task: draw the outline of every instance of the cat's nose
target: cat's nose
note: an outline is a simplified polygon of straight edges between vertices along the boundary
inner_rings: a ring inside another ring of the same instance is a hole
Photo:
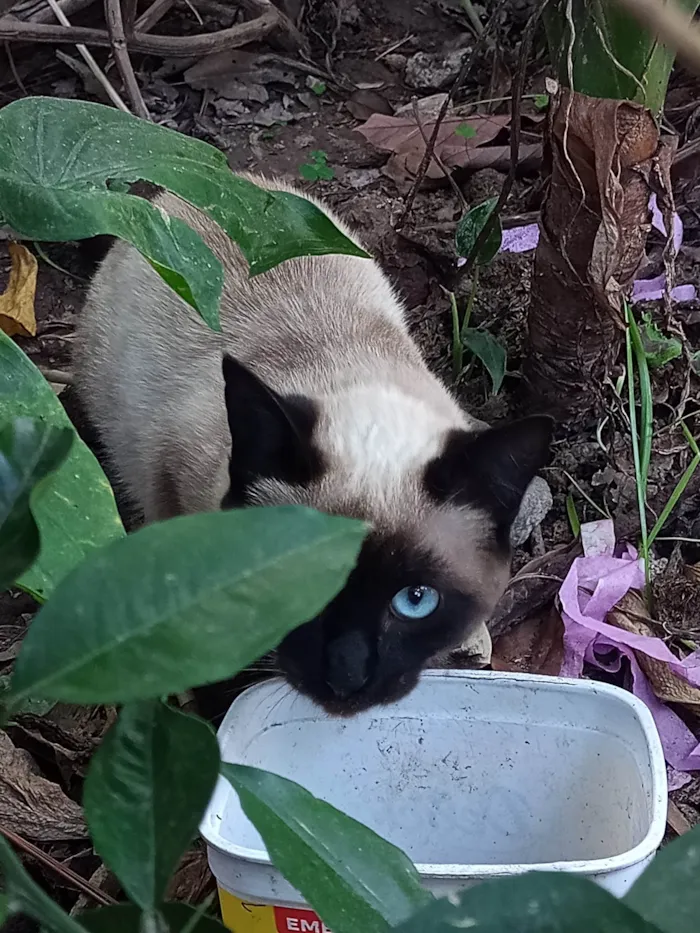
[[[368,682],[370,674],[370,649],[365,636],[359,631],[355,630],[343,634],[328,644],[326,655],[326,682],[338,699],[346,699],[360,691]]]

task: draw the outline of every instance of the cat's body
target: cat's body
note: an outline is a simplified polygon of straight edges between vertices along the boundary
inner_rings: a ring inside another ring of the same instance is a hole
[[[237,247],[207,217],[170,195],[160,194],[158,205],[196,228],[224,264],[225,282],[221,305],[222,334],[213,333],[132,248],[117,242],[95,276],[82,318],[77,367],[82,400],[101,437],[113,468],[148,521],[225,506],[295,503],[367,520],[373,527],[349,583],[322,616],[291,634],[279,648],[279,661],[290,682],[334,712],[352,712],[409,691],[423,666],[461,644],[485,622],[509,576],[507,533],[527,484],[546,457],[550,426],[540,418],[492,432],[464,413],[426,366],[406,327],[403,307],[375,262],[346,255],[293,259],[253,279]],[[412,615],[416,606],[422,613],[435,592],[440,602],[427,617]],[[284,184],[253,178],[260,185],[288,190]]]

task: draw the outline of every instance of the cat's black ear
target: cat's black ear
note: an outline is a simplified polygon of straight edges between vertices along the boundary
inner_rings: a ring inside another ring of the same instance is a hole
[[[426,488],[438,500],[472,505],[488,510],[498,526],[510,526],[516,516],[526,489],[538,471],[549,462],[554,420],[547,416],[532,416],[515,422],[478,432],[454,431],[448,438],[442,454],[428,465],[425,475]]]
[[[223,362],[226,407],[232,442],[232,450],[229,469],[231,486],[224,504],[229,506],[244,504],[246,488],[259,478],[274,478],[292,484],[306,484],[319,475],[322,469],[321,457],[313,445],[312,437],[318,414],[316,405],[312,400],[299,396],[282,396],[270,388],[247,367],[228,355],[224,355]]]

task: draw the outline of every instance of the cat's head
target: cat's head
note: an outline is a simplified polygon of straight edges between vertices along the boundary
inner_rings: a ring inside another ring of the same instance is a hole
[[[382,388],[358,394],[355,406],[345,404],[342,411],[305,397],[277,394],[235,359],[224,358],[227,411],[232,438],[229,490],[222,504],[224,508],[259,505],[298,504],[367,521],[371,527],[346,586],[320,614],[288,635],[277,649],[277,661],[289,683],[331,713],[345,716],[401,697],[415,687],[421,671],[464,643],[478,626],[489,618],[507,583],[510,566],[509,532],[528,484],[549,458],[552,421],[540,416],[477,432],[442,424],[438,416],[412,399],[410,410],[403,410],[402,396],[382,398]]]

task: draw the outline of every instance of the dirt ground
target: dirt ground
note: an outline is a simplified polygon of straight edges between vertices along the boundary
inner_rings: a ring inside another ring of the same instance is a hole
[[[324,199],[355,227],[369,249],[377,256],[406,301],[413,330],[433,370],[450,381],[450,305],[443,288],[452,283],[459,298],[467,295],[470,280],[456,278],[455,226],[463,211],[462,198],[440,177],[418,193],[406,226],[395,230],[411,182],[388,164],[389,153],[373,147],[356,129],[374,112],[389,113],[447,88],[456,72],[443,83],[425,67],[416,87],[409,86],[418,53],[438,53],[441,60],[475,46],[458,0],[363,0],[311,0],[295,8],[311,51],[308,60],[262,46],[237,50],[238,68],[196,68],[184,73],[175,63],[147,57],[133,59],[146,103],[157,122],[212,143],[225,152],[232,169],[286,175]],[[605,425],[585,422],[559,425],[553,463],[546,473],[555,502],[540,531],[515,556],[515,570],[538,559],[540,575],[561,573],[561,551],[576,548],[565,501],[570,494],[580,521],[596,519],[600,508],[614,517],[618,536],[637,539],[638,515],[629,437],[612,394]],[[501,253],[482,273],[472,318],[506,347],[509,367],[500,393],[491,395],[489,379],[478,364],[470,367],[457,383],[458,396],[473,414],[490,422],[519,415],[522,392],[520,369],[524,353],[532,252],[520,254]],[[655,629],[681,655],[700,639],[700,474],[698,470],[664,530],[655,585]],[[38,336],[20,343],[39,366],[70,376],[73,333],[94,259],[79,244],[43,244],[36,301]],[[59,706],[45,714],[22,715],[8,733],[17,747],[28,752],[43,776],[58,784],[67,801],[77,800],[89,755],[111,720],[109,712],[79,711]],[[654,372],[655,435],[649,493],[652,510],[660,511],[687,464],[688,452],[673,416],[682,398],[698,398],[698,378],[681,358]],[[510,82],[517,63],[517,40],[533,8],[529,0],[512,0],[504,5],[497,32],[497,52],[477,53],[461,97],[470,102],[497,99],[479,110],[496,121],[509,113]],[[56,57],[54,48],[16,45],[12,65],[0,55],[0,103],[27,93],[100,100],[92,83]],[[111,887],[74,814],[63,827],[42,836],[29,819],[25,834],[60,863],[109,891]],[[504,213],[505,226],[535,215],[544,192],[538,169],[542,122],[530,97],[523,110],[526,139],[534,153],[523,165]],[[676,272],[678,283],[700,282],[700,201],[691,166],[677,181],[677,206],[686,229]],[[700,135],[699,80],[678,69],[672,79],[665,119],[685,143]],[[26,594],[12,593],[0,598],[0,674],[7,673],[35,606]],[[499,191],[505,175],[492,166],[473,171],[468,166],[453,177],[470,207]],[[198,901],[210,884],[200,853],[194,852],[178,874],[175,895]],[[526,86],[527,94],[543,93],[547,71],[543,37],[537,35]],[[75,904],[75,884],[30,860],[29,865],[67,907]],[[700,779],[672,794],[685,818],[694,824],[700,817]],[[183,2],[157,29],[180,35],[200,29],[192,10]],[[700,347],[700,302],[676,305],[675,312],[694,348]],[[223,4],[194,2],[209,30],[232,21]],[[651,233],[648,275],[661,271],[662,237]],[[508,143],[507,120],[492,136],[492,145]],[[60,392],[70,413],[77,412],[70,386]],[[520,666],[544,670],[532,649]],[[641,307],[663,323],[661,303]],[[10,268],[5,248],[0,243],[0,274]],[[547,600],[527,592],[534,608],[540,610]],[[684,718],[695,728],[696,717],[679,707]],[[74,23],[92,23],[89,10]]]

